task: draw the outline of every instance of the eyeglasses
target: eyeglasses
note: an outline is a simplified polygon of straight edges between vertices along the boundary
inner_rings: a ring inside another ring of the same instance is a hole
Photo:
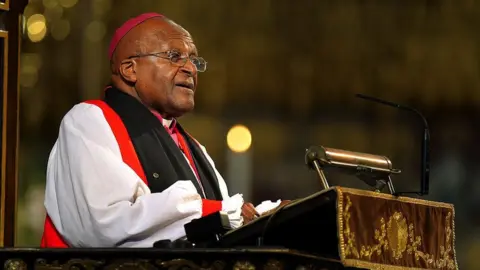
[[[128,57],[128,59],[135,58],[152,56],[160,58],[169,60],[173,65],[181,67],[183,67],[186,63],[189,59],[196,68],[198,72],[203,72],[205,71],[207,66],[207,62],[201,57],[191,55],[189,56],[182,56],[179,52],[175,51],[166,51],[168,52],[164,52],[145,54],[139,54],[132,56]]]

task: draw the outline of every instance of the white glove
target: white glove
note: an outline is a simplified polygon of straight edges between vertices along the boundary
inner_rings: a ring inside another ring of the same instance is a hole
[[[242,207],[244,203],[243,195],[241,194],[237,194],[233,196],[222,201],[222,212],[223,212],[227,213],[232,229],[235,229],[243,225],[242,209]]]

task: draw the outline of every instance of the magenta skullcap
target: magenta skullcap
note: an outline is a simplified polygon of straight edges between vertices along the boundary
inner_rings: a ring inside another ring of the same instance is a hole
[[[149,19],[156,17],[163,17],[163,15],[156,13],[145,13],[133,18],[132,18],[127,21],[120,27],[116,30],[114,34],[110,43],[109,50],[109,59],[111,60],[114,52],[118,44],[123,37],[132,29],[138,25]]]

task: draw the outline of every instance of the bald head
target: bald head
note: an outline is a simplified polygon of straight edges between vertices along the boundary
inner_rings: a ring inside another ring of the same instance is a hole
[[[146,106],[157,111],[164,117],[177,117],[193,109],[194,105],[194,94],[197,83],[197,68],[189,58],[197,55],[197,49],[190,34],[182,27],[171,20],[161,16],[154,16],[140,22],[124,34],[116,45],[111,58],[112,82],[115,87],[136,98]]]
[[[189,40],[193,43],[190,33],[181,26],[168,18],[161,16],[163,17],[156,17],[150,18],[131,29],[118,43],[111,58],[112,72],[116,73],[118,71],[118,67],[121,61],[129,57],[150,53],[151,47],[161,47],[161,44],[167,42],[168,37],[177,37],[181,38],[183,37]]]

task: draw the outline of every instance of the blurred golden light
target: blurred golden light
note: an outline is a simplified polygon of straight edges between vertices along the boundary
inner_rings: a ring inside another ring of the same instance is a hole
[[[59,41],[63,40],[69,35],[70,31],[70,25],[69,21],[65,20],[58,20],[53,23],[50,30],[51,34],[54,39]]]
[[[23,15],[21,15],[21,34],[22,36],[25,35],[26,31],[26,19],[27,17]]]
[[[30,88],[35,86],[38,80],[38,71],[42,64],[41,58],[40,54],[36,53],[21,53],[20,78],[20,85],[27,88]]]
[[[20,79],[19,81],[21,86],[25,87],[30,88],[35,86],[38,80],[38,70],[35,66],[22,64],[20,72]]]
[[[31,66],[32,66],[38,69],[41,68],[42,64],[42,62],[41,55],[38,53],[22,53],[21,56],[21,61],[22,65]]]
[[[94,16],[98,16],[98,17],[102,16],[111,10],[112,4],[112,0],[97,0],[92,2],[92,12]]]
[[[58,1],[62,7],[66,8],[70,8],[76,5],[78,1],[79,0],[58,0]]]
[[[91,42],[97,42],[101,41],[104,37],[106,33],[106,27],[104,23],[100,21],[93,21],[89,23],[90,24],[86,27],[85,34],[87,39]]]
[[[241,125],[234,125],[229,131],[227,135],[227,144],[230,149],[234,152],[240,153],[245,152],[250,148],[252,142],[252,138],[250,130],[245,126]]]
[[[51,22],[56,20],[60,20],[62,18],[64,10],[61,6],[57,5],[57,6],[50,8],[46,8],[44,12],[44,16],[46,17],[47,22]]]
[[[25,8],[23,14],[26,18],[28,18],[37,12],[34,5],[30,4],[28,4]]]
[[[35,14],[31,16],[30,16],[27,21],[27,30],[29,39],[33,42],[37,42],[41,41],[45,37],[47,30],[45,17],[41,14]]]
[[[43,0],[43,6],[46,8],[52,8],[58,5],[58,4],[57,0]]]

